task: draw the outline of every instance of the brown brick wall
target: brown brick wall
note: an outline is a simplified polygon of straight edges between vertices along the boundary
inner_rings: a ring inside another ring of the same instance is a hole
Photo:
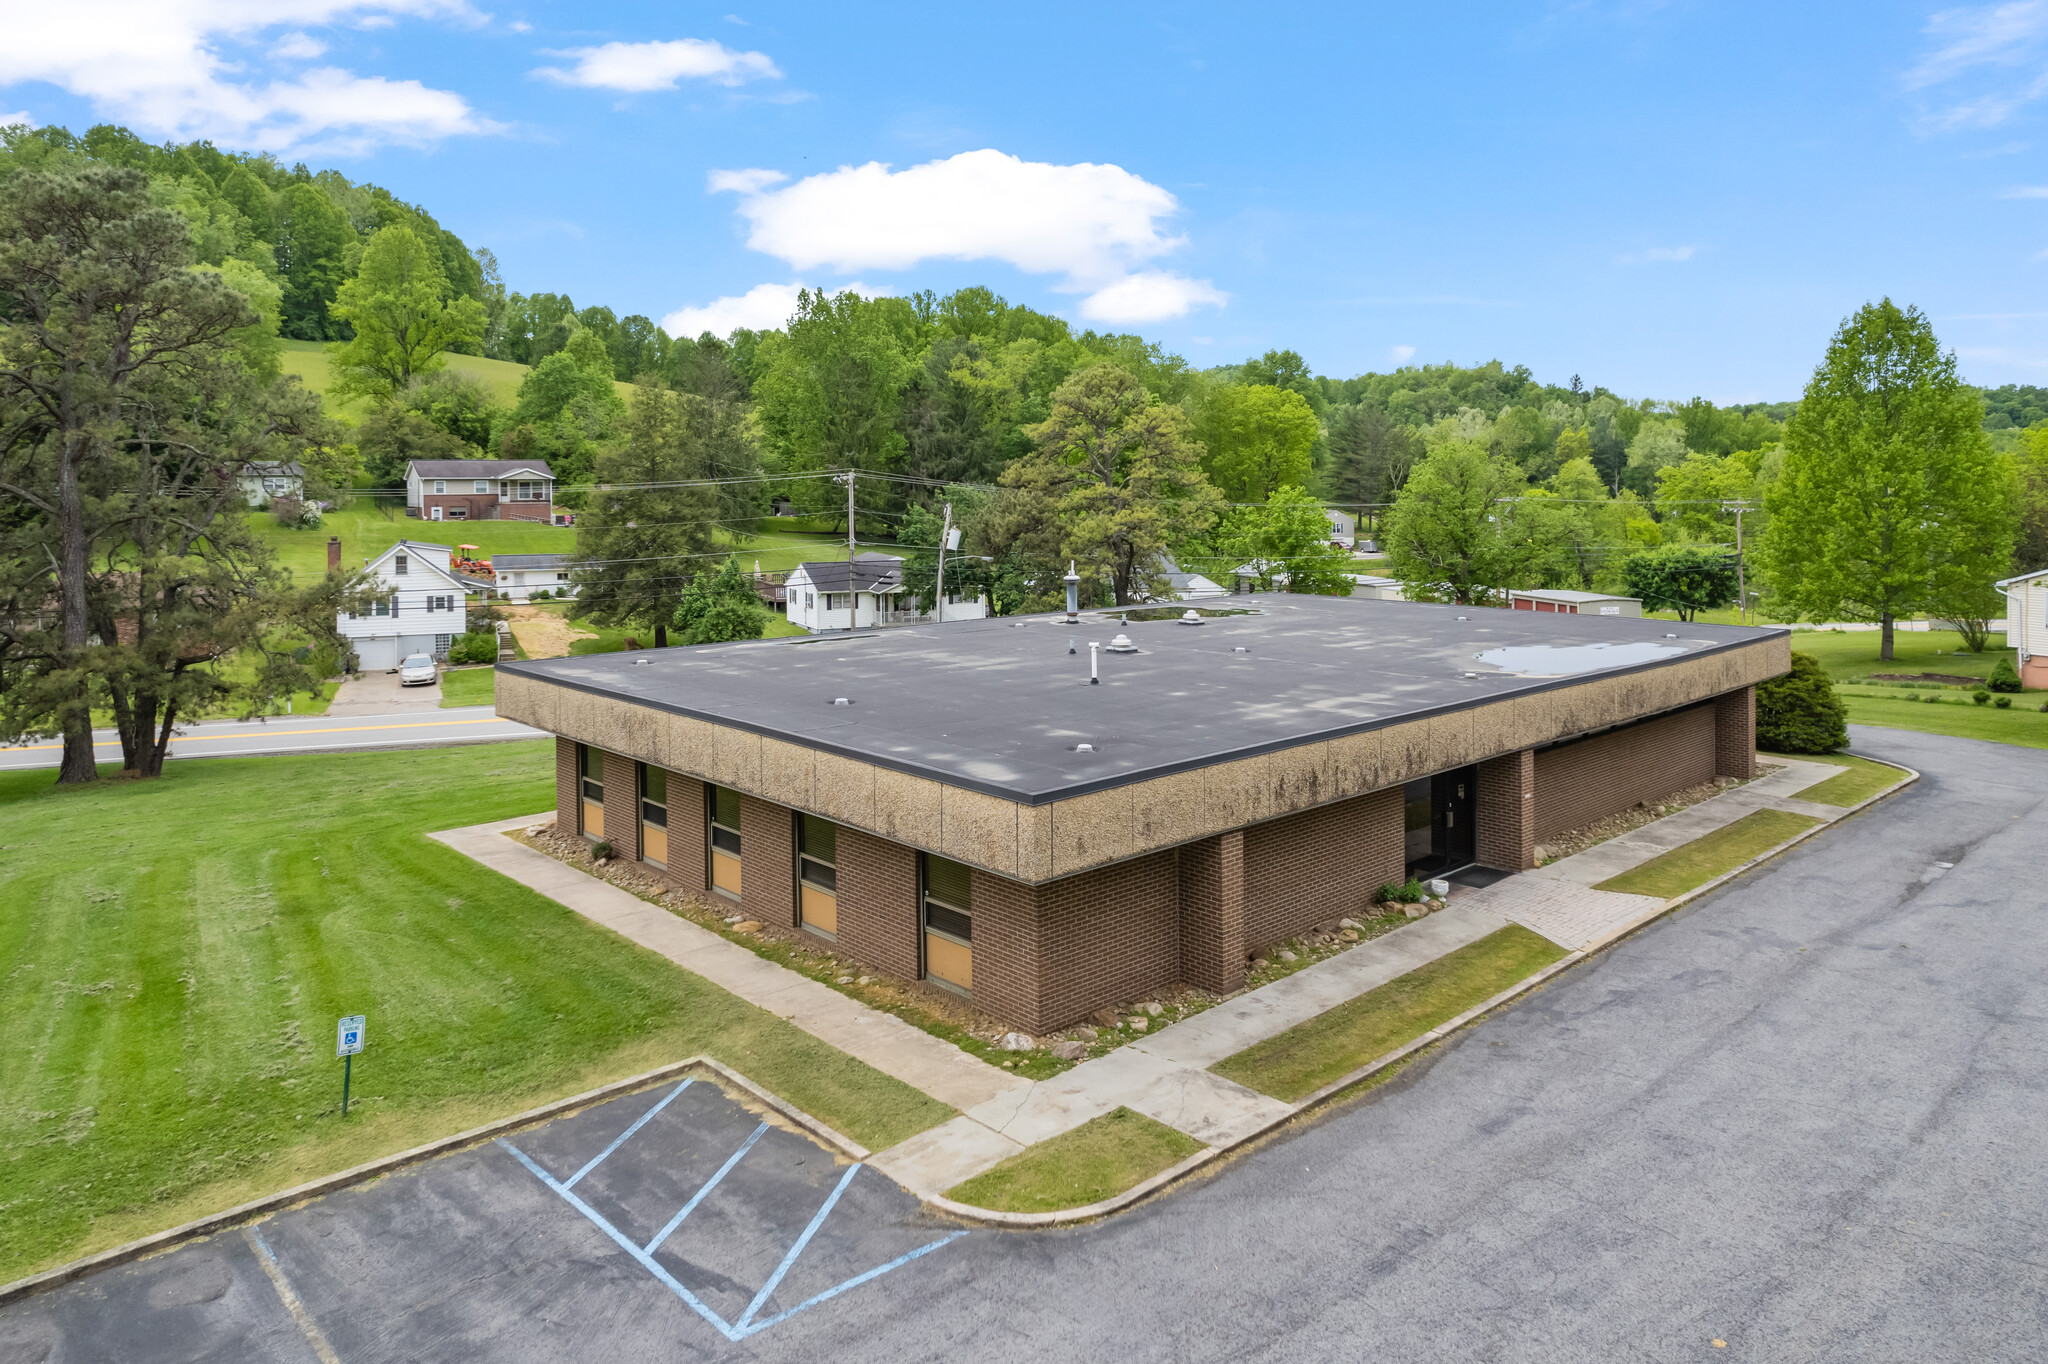
[[[666,873],[671,882],[684,890],[700,896],[707,893],[708,832],[704,783],[693,777],[670,773],[668,780],[668,837],[669,855]]]
[[[1044,996],[1046,956],[1038,888],[976,869],[972,874],[975,1004],[990,1014],[1036,1032],[1040,1030],[1038,1001]]]
[[[1512,872],[1533,868],[1537,817],[1535,752],[1529,749],[1480,762],[1477,775],[1475,860],[1482,865]]]
[[[1040,978],[1035,998],[1013,1000],[1003,993],[1003,1016],[1039,1034],[1080,1020],[1105,1003],[1132,1001],[1180,979],[1179,884],[1176,850],[1167,850],[1103,867],[1037,887],[1037,939]],[[982,973],[977,922],[977,996],[1002,989],[997,979]]]
[[[573,833],[578,829],[578,799],[576,766],[577,744],[572,740],[557,737],[556,793],[556,821],[558,830]]]
[[[1186,983],[1224,994],[1244,984],[1247,951],[1244,833],[1239,830],[1201,840],[1178,849],[1180,976]]]
[[[786,807],[741,794],[742,904],[749,916],[760,921],[794,928],[797,924],[792,812]]]
[[[1755,689],[1754,685],[1720,696],[1715,702],[1715,742],[1717,775],[1747,780],[1755,776]]]
[[[1295,937],[1317,923],[1366,911],[1379,884],[1403,878],[1402,790],[1395,787],[1253,826],[1243,831],[1246,897],[1245,940],[1251,949]]]
[[[917,853],[911,848],[841,825],[837,832],[838,942],[846,954],[906,980],[918,977],[920,961],[917,903]]]
[[[637,774],[634,760],[606,752],[603,756],[604,788],[604,822],[607,841],[611,843],[616,855],[637,860],[640,852],[637,810]]]
[[[1717,774],[1717,702],[1710,702],[1535,753],[1536,808],[1535,839],[1541,842],[1642,802],[1653,801],[1678,790],[1712,780]]]

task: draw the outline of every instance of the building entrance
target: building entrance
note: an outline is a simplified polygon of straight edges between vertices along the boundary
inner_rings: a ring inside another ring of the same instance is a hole
[[[1412,877],[1440,877],[1471,864],[1477,851],[1475,822],[1477,767],[1466,767],[1410,782],[1404,788],[1406,867]]]

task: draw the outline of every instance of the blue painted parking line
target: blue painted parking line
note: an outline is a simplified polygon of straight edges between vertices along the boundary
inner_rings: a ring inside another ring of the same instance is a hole
[[[574,1208],[729,1341],[737,1342],[926,1255],[969,1233],[958,1230],[815,1294],[796,1305],[763,1320],[755,1319],[805,1252],[863,1166],[860,1162],[849,1166],[736,1322],[729,1322],[660,1264],[654,1255],[767,1132],[770,1124],[762,1122],[644,1247],[638,1244],[572,1190],[572,1186],[596,1169],[675,1099],[691,1082],[686,1080],[652,1107],[566,1181],[557,1179],[532,1158],[501,1137],[497,1142],[543,1183]]]

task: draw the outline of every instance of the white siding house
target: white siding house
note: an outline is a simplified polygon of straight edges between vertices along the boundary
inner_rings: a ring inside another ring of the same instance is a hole
[[[905,619],[894,605],[901,592],[901,559],[894,556],[864,553],[851,562],[806,562],[792,570],[785,584],[787,617],[790,622],[813,632],[862,628]]]
[[[2014,649],[2023,687],[2030,689],[2048,689],[2048,569],[2001,581],[1995,585],[2005,596],[2007,604],[2006,633],[2007,647]]]
[[[496,595],[516,603],[529,601],[534,592],[545,590],[555,599],[574,596],[576,589],[571,580],[568,554],[500,554],[493,557],[491,564],[495,577]]]
[[[251,507],[267,507],[273,499],[280,497],[300,498],[304,494],[304,474],[302,466],[295,462],[255,462],[244,466],[238,476],[238,483]]]
[[[464,633],[466,599],[488,587],[452,572],[450,546],[402,540],[364,565],[377,579],[383,593],[366,615],[338,614],[337,629],[357,655],[359,669],[366,672],[394,669],[401,659],[417,652],[444,658],[454,636]]]

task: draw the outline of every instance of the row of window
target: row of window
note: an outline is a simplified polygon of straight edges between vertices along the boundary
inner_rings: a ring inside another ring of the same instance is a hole
[[[538,480],[498,480],[498,495],[517,501],[534,501],[547,500],[546,483]],[[472,493],[489,495],[492,490],[492,479],[472,479]],[[437,495],[447,495],[449,479],[434,479],[432,492]]]
[[[966,865],[928,853],[920,853],[918,904],[925,976],[936,983],[964,991],[972,989],[972,872]],[[837,939],[839,886],[836,825],[815,815],[794,813],[795,874],[801,924],[805,929]],[[705,793],[707,880],[713,891],[740,900],[744,899],[742,801],[737,790],[706,784]],[[637,804],[641,859],[666,867],[670,863],[668,773],[663,769],[636,762]],[[596,839],[607,838],[604,825],[604,753],[580,744],[577,750],[577,781],[583,834]]]
[[[374,618],[397,618],[400,614],[400,601],[395,595],[389,599],[380,599],[372,602],[370,615]],[[442,595],[430,595],[425,598],[425,608],[428,613],[458,611],[457,599],[453,594]],[[357,619],[357,615],[351,612],[348,619]]]

